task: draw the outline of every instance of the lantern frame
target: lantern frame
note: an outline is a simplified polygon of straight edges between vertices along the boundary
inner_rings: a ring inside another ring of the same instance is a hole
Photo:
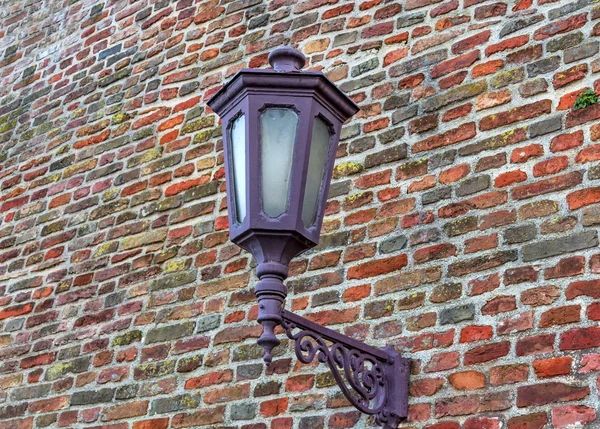
[[[311,363],[314,359],[328,364],[339,387],[350,402],[362,412],[374,416],[375,422],[387,429],[395,429],[400,421],[407,418],[409,370],[408,360],[389,347],[382,349],[369,346],[286,310],[283,305],[288,292],[284,282],[288,274],[288,265],[292,258],[318,243],[342,124],[358,111],[359,107],[319,71],[300,71],[306,61],[304,55],[289,47],[280,47],[270,53],[269,60],[274,69],[241,69],[207,103],[220,116],[222,123],[230,240],[252,253],[258,263],[256,271],[259,279],[254,289],[259,305],[257,321],[263,326],[263,332],[257,342],[264,348],[264,362],[271,363],[271,350],[280,343],[274,331],[279,326],[283,327],[287,336],[294,341],[295,354],[302,363]],[[292,151],[292,159],[286,209],[279,216],[271,217],[264,212],[262,199],[261,114],[271,107],[293,109],[298,117]],[[303,221],[303,209],[313,137],[313,127],[317,117],[327,124],[329,132],[327,155],[312,222],[307,228]],[[243,115],[245,123],[244,157],[245,167],[245,217],[238,222],[238,213],[231,129],[235,120]]]
[[[208,104],[221,118],[223,126],[223,143],[226,166],[225,170],[228,204],[235,207],[229,211],[230,240],[254,254],[256,249],[257,236],[287,230],[296,243],[290,243],[281,255],[282,261],[288,261],[293,257],[318,243],[335,157],[339,135],[343,122],[360,109],[320,72],[285,72],[261,69],[242,69],[209,100]],[[283,214],[273,219],[262,211],[260,140],[260,113],[269,108],[290,108],[298,114],[298,124],[295,137],[292,172],[288,194],[288,208]],[[310,151],[310,142],[313,123],[316,117],[323,118],[332,132],[325,170],[318,199],[315,220],[307,229],[302,222],[302,209]],[[236,118],[245,116],[246,129],[246,215],[241,223],[237,221],[233,172],[230,128]],[[271,246],[259,246],[268,255],[255,254],[257,261],[278,259],[271,251]]]

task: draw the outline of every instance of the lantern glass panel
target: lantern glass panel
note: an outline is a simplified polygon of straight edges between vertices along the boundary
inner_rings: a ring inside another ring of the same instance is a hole
[[[261,171],[262,205],[264,213],[270,217],[276,217],[284,213],[287,209],[289,197],[290,180],[295,139],[298,121],[298,116],[294,110],[287,108],[268,108],[260,115],[261,143]]]
[[[233,181],[235,197],[235,216],[238,223],[242,222],[246,215],[246,131],[245,116],[241,115],[234,120],[231,129],[230,139],[233,170]]]
[[[330,139],[331,136],[329,127],[320,117],[316,117],[313,126],[308,168],[302,213],[302,219],[305,227],[308,228],[315,222],[318,203],[325,174],[325,169],[327,162]]]

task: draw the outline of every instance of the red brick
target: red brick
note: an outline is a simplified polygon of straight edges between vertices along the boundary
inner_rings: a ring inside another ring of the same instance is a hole
[[[148,409],[149,401],[136,401],[132,402],[129,402],[125,404],[115,405],[109,408],[104,411],[104,418],[108,421],[141,416],[146,414]]]
[[[455,389],[460,390],[471,390],[480,389],[485,386],[485,377],[483,373],[476,371],[464,371],[451,374],[448,379],[450,383]]]
[[[438,353],[432,357],[424,368],[424,372],[428,373],[433,372],[437,372],[455,368],[459,366],[459,356],[458,352],[446,352],[442,353]]]
[[[465,54],[459,56],[443,62],[435,66],[431,69],[430,74],[432,78],[437,78],[451,73],[461,69],[466,68],[470,66],[476,62],[479,58],[479,51],[476,50],[469,53]]]
[[[435,408],[435,416],[439,418],[447,416],[455,416],[505,410],[510,407],[510,399],[509,392],[500,392],[477,395],[459,396],[450,398],[446,398],[436,401]]]
[[[582,357],[581,363],[581,367],[577,373],[586,373],[600,370],[600,354],[587,354]]]
[[[493,115],[487,116],[482,119],[479,124],[480,129],[485,131],[508,125],[514,123],[537,117],[541,115],[551,113],[552,100],[542,100],[537,102],[513,108],[513,109]]]
[[[518,341],[516,347],[516,352],[517,356],[524,356],[543,353],[550,352],[553,350],[555,335],[553,334],[540,334],[542,335],[537,335],[523,338]]]
[[[600,346],[600,327],[595,327],[573,329],[561,334],[559,346],[560,350],[577,350],[591,348]]]
[[[542,56],[543,51],[542,44],[532,45],[528,47],[513,53],[507,54],[507,62],[514,64],[525,64],[534,61],[538,59]]]
[[[441,422],[426,426],[425,427],[424,429],[460,429],[460,424],[456,422],[453,422],[447,421],[445,422]]]
[[[362,38],[379,37],[383,36],[383,35],[392,33],[394,28],[394,24],[393,20],[388,22],[380,23],[366,28],[362,30],[361,35]]]
[[[450,257],[455,255],[457,250],[455,246],[451,244],[447,243],[448,244],[441,244],[419,249],[415,251],[413,256],[416,264],[423,263],[438,259],[442,259]]]
[[[504,67],[504,60],[492,60],[481,64],[478,64],[473,67],[472,74],[473,78],[490,75],[496,73]]]
[[[580,94],[579,90],[575,91],[573,91],[562,96],[559,101],[557,108],[558,111],[564,110],[568,110],[572,109],[576,101]]]
[[[567,128],[570,128],[600,119],[600,105],[596,104],[588,107],[584,109],[574,110],[567,114],[566,125]]]
[[[316,323],[323,325],[330,325],[344,323],[354,322],[357,320],[359,312],[359,306],[354,308],[350,308],[343,310],[328,310],[320,312],[308,314],[304,317]]]
[[[567,375],[571,373],[572,358],[567,356],[567,357],[545,359],[543,360],[535,360],[533,363],[535,371],[537,377],[543,378],[548,377],[552,377],[560,375]]]
[[[407,422],[411,423],[425,421],[430,419],[431,415],[431,408],[430,404],[426,403],[419,403],[415,404],[409,404],[408,409],[408,413]]]
[[[442,388],[445,383],[444,378],[439,377],[437,378],[422,378],[411,381],[409,388],[409,392],[410,396],[415,397],[433,396]]]
[[[565,429],[580,426],[584,426],[596,420],[596,411],[592,408],[582,405],[569,405],[558,407],[552,409],[552,424],[555,429]]]
[[[281,398],[265,401],[260,404],[260,412],[261,416],[266,417],[271,417],[279,415],[283,413],[287,410],[289,398]]]
[[[452,54],[460,54],[469,50],[477,47],[483,44],[489,40],[491,34],[491,30],[486,30],[482,32],[466,38],[452,45]]]
[[[491,361],[507,355],[510,349],[510,342],[503,342],[487,344],[476,347],[466,352],[464,356],[464,365],[471,365]]]
[[[594,187],[573,192],[567,195],[567,202],[571,210],[575,210],[585,206],[597,203],[600,199],[600,187]]]
[[[577,147],[582,146],[584,138],[583,131],[577,131],[570,134],[564,134],[554,137],[551,141],[550,148],[552,152],[556,152],[568,150]]]
[[[400,269],[407,265],[408,260],[407,255],[401,255],[389,258],[382,259],[351,267],[348,270],[347,279],[361,279],[389,273]]]
[[[542,156],[544,152],[542,146],[538,144],[533,144],[524,147],[513,150],[511,154],[511,163],[522,163],[527,162],[530,158]]]
[[[471,239],[465,240],[464,247],[464,253],[467,254],[478,252],[495,248],[498,246],[498,234],[492,234],[487,236],[482,236]]]
[[[491,338],[493,334],[493,330],[491,326],[470,326],[462,329],[460,336],[460,342],[462,343],[478,341],[486,340]]]
[[[467,176],[470,171],[470,167],[469,164],[461,164],[441,172],[438,178],[439,182],[443,184],[453,183]]]
[[[191,378],[186,381],[185,385],[185,389],[196,389],[206,387],[223,383],[229,382],[233,379],[233,375],[231,370],[226,370],[204,374],[198,377]]]
[[[545,405],[550,403],[571,401],[583,399],[590,393],[589,387],[585,386],[581,387],[557,382],[548,382],[539,384],[519,387],[517,390],[517,407],[526,407],[540,405]]]
[[[529,42],[529,35],[518,36],[509,38],[502,41],[496,44],[490,45],[485,49],[486,56],[490,56],[496,53],[501,52],[508,50],[517,48],[523,46]]]
[[[499,335],[505,335],[517,332],[525,331],[533,328],[534,311],[527,311],[527,312],[523,312],[511,317],[508,317],[501,320],[498,326],[497,331]]]
[[[315,375],[311,374],[307,374],[305,375],[300,375],[289,377],[286,381],[286,391],[295,392],[301,392],[309,390],[313,387]]]
[[[529,364],[515,364],[513,365],[504,365],[491,368],[489,376],[490,381],[490,385],[495,386],[517,383],[528,380],[529,368]]]
[[[193,107],[198,104],[201,100],[201,96],[196,96],[184,101],[183,101],[175,105],[173,108],[172,114],[175,114],[181,111],[187,110]]]
[[[454,10],[458,9],[459,4],[458,0],[451,0],[447,2],[435,7],[431,9],[430,13],[429,13],[432,18],[434,18],[438,16],[446,14]]]
[[[600,303],[596,302],[589,305],[586,312],[586,315],[589,320],[593,320],[597,321],[600,320]]]
[[[409,52],[408,46],[404,48],[402,48],[391,51],[386,54],[383,60],[383,66],[385,67],[398,61],[408,56]]]
[[[25,304],[21,304],[9,307],[6,307],[0,310],[0,320],[16,317],[29,313],[33,310],[33,303],[30,302]]]
[[[587,20],[587,13],[582,13],[584,14],[575,15],[562,20],[556,21],[539,29],[534,32],[534,40],[543,40],[550,37],[577,29],[582,27],[586,24]]]
[[[494,298],[489,301],[483,306],[481,310],[482,314],[487,315],[494,315],[499,313],[511,311],[517,308],[515,296],[499,296]]]
[[[527,174],[521,170],[516,170],[504,173],[503,173],[496,177],[494,181],[494,187],[504,187],[512,185],[512,184],[522,182],[527,180]]]
[[[513,417],[508,420],[508,429],[541,429],[545,428],[548,421],[547,412],[539,412],[533,414],[517,416],[518,417]]]
[[[405,8],[406,10],[410,10],[427,6],[441,2],[443,0],[407,0],[405,4]]]
[[[434,28],[438,31],[442,31],[452,27],[460,25],[466,23],[470,21],[470,17],[467,15],[461,15],[459,16],[443,18],[437,21]]]
[[[576,163],[585,163],[600,160],[600,144],[595,144],[597,145],[592,145],[585,148],[580,151],[577,155],[575,159]]]
[[[468,123],[444,133],[433,136],[415,143],[412,147],[412,152],[421,152],[458,143],[470,139],[476,135],[476,128],[474,123]]]
[[[24,358],[21,362],[20,367],[23,369],[34,368],[32,367],[38,366],[47,365],[55,361],[56,357],[56,352],[47,352],[49,353],[38,354],[40,355],[31,356]]]
[[[569,161],[567,156],[561,156],[553,158],[537,163],[533,168],[533,173],[534,177],[540,177],[555,174],[567,168]]]
[[[449,110],[445,112],[442,118],[444,122],[450,121],[466,116],[472,111],[472,104],[465,104]]]
[[[572,257],[566,258],[560,260],[556,266],[547,268],[544,273],[544,278],[549,279],[569,277],[585,273],[584,272],[585,266],[585,257],[581,256],[576,256]]]
[[[588,68],[587,64],[582,64],[570,68],[562,72],[555,74],[553,78],[553,88],[557,89],[561,88],[571,83],[582,79],[586,76],[588,72]]]
[[[492,274],[492,275],[482,278],[471,280],[468,285],[470,290],[469,295],[472,296],[480,295],[487,292],[494,290],[500,286],[500,278],[498,274]]]
[[[159,107],[152,110],[150,114],[139,119],[133,123],[132,127],[134,130],[151,124],[165,118],[169,116],[170,112],[170,109],[166,107]]]
[[[600,299],[600,280],[585,280],[581,281],[577,281],[570,284],[567,289],[565,294],[568,300],[571,300],[579,296],[588,296],[596,299]]]
[[[500,429],[502,423],[500,419],[495,417],[494,418],[482,417],[472,418],[465,421],[463,428],[466,429]]]
[[[419,73],[421,74],[418,74],[401,79],[398,83],[398,88],[401,89],[408,89],[413,88],[417,86],[422,83],[425,78],[425,74]]]
[[[169,421],[169,418],[158,418],[154,419],[135,422],[133,424],[132,429],[167,429]]]
[[[543,194],[567,189],[578,185],[582,182],[583,176],[580,171],[573,172],[543,180],[530,184],[524,185],[517,187],[512,190],[512,197],[517,200],[524,199]],[[591,194],[589,190],[581,194],[574,193],[575,196],[570,198],[571,205],[580,207],[587,204],[590,199],[595,199],[593,192]]]
[[[37,400],[37,401],[30,403],[27,409],[29,413],[43,413],[60,410],[68,407],[69,401],[69,396],[61,396],[53,398]]]

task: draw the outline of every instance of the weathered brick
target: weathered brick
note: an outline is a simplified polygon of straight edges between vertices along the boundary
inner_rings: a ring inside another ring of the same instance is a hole
[[[104,388],[98,390],[77,392],[73,393],[70,400],[70,404],[73,406],[77,406],[111,402],[113,398],[115,392],[115,388]]]
[[[450,104],[468,99],[476,96],[486,91],[488,87],[485,80],[481,80],[476,82],[457,87],[443,93],[429,98],[423,102],[422,106],[423,112],[431,112],[436,111]]]
[[[144,339],[145,344],[150,344],[158,342],[162,342],[167,340],[171,340],[191,335],[193,333],[195,326],[195,322],[186,322],[181,324],[162,327],[153,329],[149,331],[146,335]]]
[[[598,238],[595,231],[586,231],[588,232],[577,233],[564,237],[526,245],[523,249],[523,261],[526,262],[577,251],[589,248],[598,245]]]
[[[550,403],[561,401],[579,400],[587,396],[590,391],[589,387],[579,387],[556,382],[551,382],[534,385],[519,387],[517,391],[517,407],[524,407],[538,405],[544,405]]]

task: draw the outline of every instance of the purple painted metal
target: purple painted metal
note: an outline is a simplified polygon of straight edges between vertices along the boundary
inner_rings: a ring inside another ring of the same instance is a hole
[[[288,291],[283,282],[287,277],[290,260],[318,243],[342,123],[359,111],[359,107],[320,72],[300,71],[306,61],[303,54],[289,47],[282,47],[273,51],[268,58],[274,69],[242,69],[209,100],[208,104],[222,119],[230,235],[230,240],[253,254],[258,264],[255,291],[259,304],[258,322],[263,326],[263,333],[258,341],[265,351],[264,360],[271,363],[271,350],[280,343],[273,330],[279,325],[284,326],[290,337],[292,327],[304,328],[302,332],[296,335],[296,354],[301,361],[308,362],[316,356],[323,362],[328,362],[342,390],[358,409],[376,416],[376,420],[387,429],[394,427],[398,419],[406,416],[406,406],[408,375],[407,362],[392,350],[377,349],[352,340],[282,309]],[[287,211],[273,219],[263,211],[261,182],[260,114],[269,107],[292,108],[299,116],[293,151]],[[307,178],[313,126],[316,118],[320,118],[330,129],[330,140],[325,168],[318,199],[315,221],[306,228],[301,216]],[[231,141],[231,128],[233,121],[243,115],[245,123],[246,183],[245,217],[238,223],[235,193]],[[352,390],[344,384],[337,367],[354,376],[346,379]],[[313,350],[303,338],[312,337],[319,345]],[[334,341],[336,345],[329,349],[323,339]],[[309,351],[310,360],[304,360],[301,351]]]
[[[352,339],[288,311],[282,310],[282,324],[288,337],[294,341],[294,348],[297,358],[304,363],[311,363],[315,358],[322,363],[327,363],[338,385],[348,400],[361,412],[375,416],[376,423],[387,429],[395,429],[401,420],[406,419],[408,412],[408,388],[410,371],[408,359],[402,357],[390,347],[378,349]],[[294,329],[298,329],[298,333],[293,333]]]
[[[230,236],[231,240],[254,255],[258,263],[257,274],[260,279],[254,290],[260,304],[258,320],[265,328],[258,342],[265,348],[265,361],[270,362],[272,348],[280,343],[273,331],[275,326],[281,323],[280,314],[287,291],[283,282],[287,276],[287,266],[293,257],[314,246],[318,243],[330,181],[342,123],[359,110],[358,106],[343,93],[320,72],[299,72],[306,60],[301,53],[287,46],[273,51],[268,59],[275,69],[242,69],[208,101],[208,105],[221,117],[223,126],[226,182],[228,199]],[[295,109],[299,119],[295,140],[287,211],[274,219],[264,213],[261,200],[260,115],[267,107],[285,107]],[[321,185],[315,222],[307,228],[302,221],[302,210],[311,144],[313,124],[317,116],[329,124],[331,136],[324,176]],[[230,129],[233,121],[242,115],[246,120],[246,128],[246,216],[241,222],[237,222]]]

